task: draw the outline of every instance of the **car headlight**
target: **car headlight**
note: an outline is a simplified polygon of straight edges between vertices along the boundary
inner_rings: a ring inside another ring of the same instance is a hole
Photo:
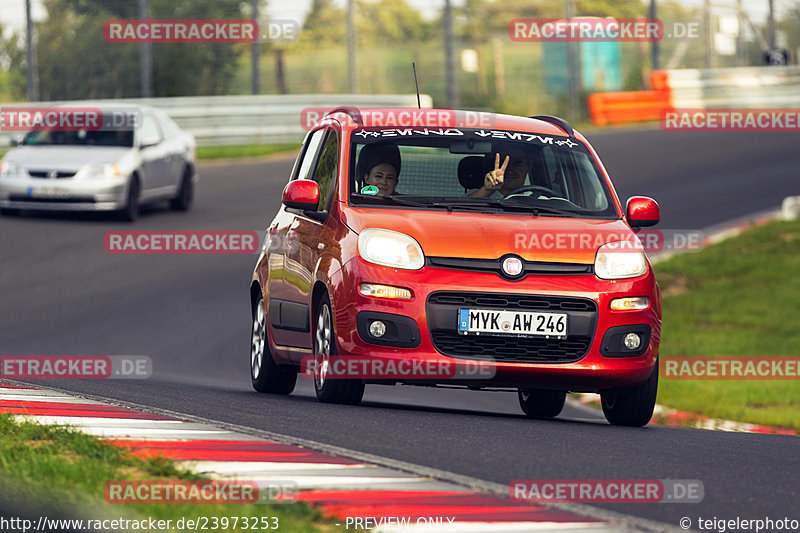
[[[90,165],[84,168],[83,174],[86,179],[109,179],[121,176],[118,164],[109,164],[107,165]]]
[[[5,178],[9,178],[20,177],[22,174],[22,168],[16,163],[12,161],[0,161],[0,177]]]
[[[647,272],[647,261],[641,246],[627,241],[606,243],[598,249],[595,261],[595,274],[602,279],[623,279],[641,276]]]
[[[389,230],[372,228],[364,230],[359,236],[358,243],[358,253],[365,261],[380,265],[403,269],[416,270],[424,267],[424,255],[422,249],[415,239],[405,234]]]

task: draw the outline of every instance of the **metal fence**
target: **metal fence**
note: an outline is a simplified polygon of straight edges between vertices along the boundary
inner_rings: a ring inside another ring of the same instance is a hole
[[[199,145],[211,146],[218,145],[283,143],[297,142],[302,139],[306,131],[301,121],[304,108],[331,108],[344,105],[363,107],[417,107],[417,95],[378,95],[340,94],[336,95],[259,95],[180,97],[137,99],[70,101],[0,104],[0,111],[4,107],[21,107],[76,106],[129,103],[149,105],[164,111],[184,129],[194,134]],[[9,146],[12,133],[0,131],[0,146]],[[432,108],[432,98],[428,95],[420,95],[421,107]]]

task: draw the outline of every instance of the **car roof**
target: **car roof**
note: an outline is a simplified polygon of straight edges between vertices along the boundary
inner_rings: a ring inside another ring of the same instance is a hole
[[[424,123],[420,124],[420,117],[430,113],[433,120],[428,127],[443,127],[436,117],[449,116],[444,127],[462,127],[517,131],[559,136],[572,136],[569,131],[570,127],[568,123],[556,117],[550,117],[546,120],[536,118],[476,111],[433,108],[360,108],[352,106],[337,108],[329,112],[327,116],[334,118],[347,130],[354,130],[362,127],[387,129],[413,127],[425,127]],[[585,142],[585,138],[574,130],[573,135]],[[561,120],[568,130],[556,125]],[[385,120],[392,112],[392,121]],[[380,115],[381,121],[373,120]]]

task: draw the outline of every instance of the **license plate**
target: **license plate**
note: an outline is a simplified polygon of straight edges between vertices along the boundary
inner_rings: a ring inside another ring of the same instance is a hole
[[[49,186],[28,187],[28,197],[35,197],[58,198],[68,197],[70,193],[69,189],[63,187]]]
[[[459,312],[458,329],[461,334],[478,333],[518,336],[544,336],[567,337],[568,314],[563,313],[546,313],[523,311],[493,310],[479,309],[467,309],[461,308]]]

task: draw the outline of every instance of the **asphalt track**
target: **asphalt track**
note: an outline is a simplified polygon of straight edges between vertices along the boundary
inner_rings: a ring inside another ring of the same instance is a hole
[[[154,376],[148,380],[52,381],[39,383],[326,443],[506,485],[513,479],[699,479],[705,484],[705,498],[701,504],[623,504],[599,506],[677,526],[679,518],[800,518],[798,480],[800,457],[797,437],[739,434],[652,426],[642,429],[612,427],[591,409],[568,407],[556,421],[531,421],[522,417],[514,394],[370,385],[360,408],[317,404],[310,383],[301,377],[296,392],[288,397],[255,394],[249,385],[248,369],[250,319],[248,285],[255,255],[109,255],[103,249],[103,234],[109,230],[264,230],[276,210],[291,163],[287,157],[254,163],[201,165],[201,185],[194,211],[182,215],[163,208],[149,209],[134,227],[103,216],[46,214],[0,219],[0,354],[59,355],[148,355],[154,362]],[[779,205],[784,196],[800,194],[798,135],[786,133],[667,133],[648,128],[587,133],[613,178],[621,199],[636,194],[652,195],[662,206],[662,229],[700,229]]]

